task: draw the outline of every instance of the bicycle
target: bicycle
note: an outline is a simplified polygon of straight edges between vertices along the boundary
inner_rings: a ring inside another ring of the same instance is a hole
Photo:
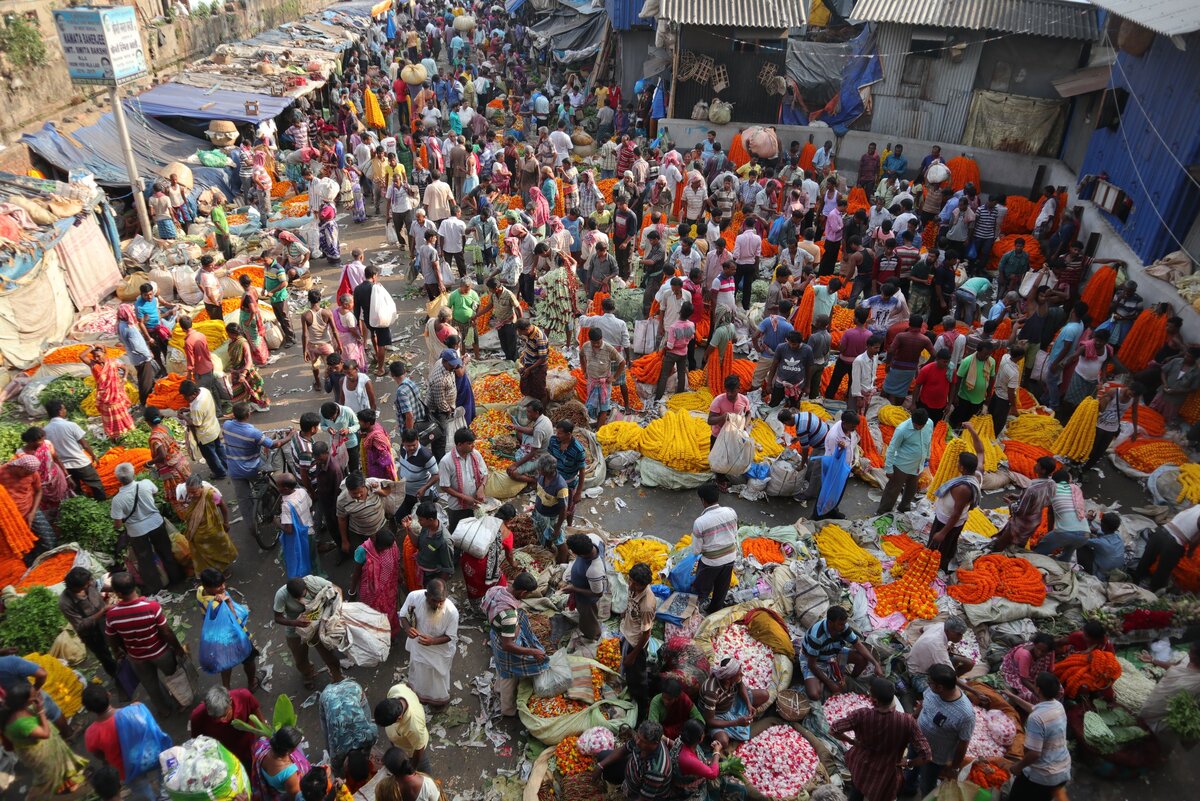
[[[273,479],[274,471],[265,470],[249,481],[254,502],[250,520],[251,532],[262,550],[270,550],[280,542],[281,532],[278,522],[282,504],[282,497]]]

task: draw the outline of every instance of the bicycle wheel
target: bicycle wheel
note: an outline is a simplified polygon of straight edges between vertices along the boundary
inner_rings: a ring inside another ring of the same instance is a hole
[[[255,492],[254,522],[253,533],[260,547],[264,550],[268,550],[276,546],[280,539],[281,533],[278,520],[281,509],[281,497],[271,481],[266,483],[261,492]]]

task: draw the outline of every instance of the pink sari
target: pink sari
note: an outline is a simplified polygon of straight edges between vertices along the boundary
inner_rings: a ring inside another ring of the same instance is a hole
[[[397,480],[396,466],[389,437],[381,424],[375,423],[361,441],[365,463],[366,476],[393,481]]]
[[[342,314],[340,308],[332,312],[334,328],[341,346],[343,361],[353,360],[361,367],[366,364],[365,350],[358,334],[357,326],[349,327],[342,322]]]
[[[400,566],[400,548],[394,545],[382,552],[376,550],[373,540],[367,540],[363,546],[366,556],[359,588],[359,597],[362,602],[387,616],[393,635],[400,631],[398,613]]]
[[[71,490],[65,473],[55,460],[55,453],[54,446],[47,440],[43,440],[42,444],[32,454],[38,461],[38,474],[42,484],[43,493],[40,508],[52,519],[56,516],[61,502],[74,494]]]

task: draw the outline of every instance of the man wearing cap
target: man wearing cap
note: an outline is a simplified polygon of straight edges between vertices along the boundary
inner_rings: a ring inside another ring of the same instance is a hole
[[[429,374],[426,393],[426,406],[429,414],[438,427],[433,436],[431,447],[434,457],[440,461],[447,447],[447,434],[449,423],[454,416],[457,405],[457,387],[455,377],[455,370],[462,366],[462,361],[457,351],[447,347],[441,353],[438,361]]]

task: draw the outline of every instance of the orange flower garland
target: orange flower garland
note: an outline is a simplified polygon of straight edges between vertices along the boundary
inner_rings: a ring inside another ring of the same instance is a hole
[[[859,423],[857,431],[860,438],[860,442],[864,455],[870,462],[873,467],[883,468],[885,460],[883,454],[880,453],[876,445],[865,416],[859,416]]]
[[[992,554],[978,557],[970,569],[959,569],[956,574],[957,583],[948,588],[947,593],[961,604],[982,604],[996,595],[1017,603],[1040,606],[1044,603],[1046,595],[1045,583],[1039,571],[1028,560],[1018,557],[1010,557],[1000,554]]]
[[[871,204],[863,188],[856,186],[851,189],[848,198],[846,214],[852,216],[857,210],[866,211],[870,209]]]
[[[811,285],[804,289],[800,302],[795,311],[791,322],[794,328],[800,332],[806,340],[811,334],[815,301],[815,293]]]
[[[644,407],[641,397],[638,395],[635,381],[627,369],[626,384],[629,396],[631,409],[635,411],[641,411]],[[570,372],[576,380],[576,396],[579,401],[586,404],[587,400],[587,380],[581,368],[576,368]],[[617,402],[619,386],[613,386],[612,393],[614,406]],[[695,390],[700,387],[690,387]],[[702,373],[704,371],[695,371]]]
[[[145,466],[151,459],[151,453],[149,449],[143,448],[126,449],[118,446],[111,449],[98,459],[95,466],[107,494],[111,496],[120,488],[120,483],[115,476],[114,471],[119,464],[127,462],[131,463],[136,473],[141,472]]]
[[[0,486],[0,556],[13,557],[22,557],[31,550],[37,541],[25,518],[19,511],[11,496],[5,487]],[[23,564],[20,573],[24,572]]]
[[[1113,297],[1117,275],[1117,270],[1111,266],[1105,265],[1098,268],[1089,278],[1081,294],[1081,300],[1087,305],[1089,316],[1094,325],[1107,319]]]
[[[881,617],[897,612],[902,613],[908,620],[921,619],[931,619],[937,616],[936,594],[932,587],[940,565],[940,555],[938,551],[925,548],[905,535],[889,535],[884,537],[884,541],[900,548],[902,552],[891,571],[893,575],[900,575],[900,579],[876,588],[876,603],[874,614]]]
[[[185,408],[188,404],[180,393],[180,387],[185,377],[175,373],[170,373],[156,382],[153,390],[147,399],[147,404],[162,409],[168,409],[177,410]]]
[[[639,383],[648,384],[655,384],[658,380],[662,369],[663,355],[662,351],[657,350],[651,353],[635,359],[628,369],[630,376]]]
[[[1007,458],[1009,468],[1029,478],[1036,478],[1035,469],[1035,464],[1038,459],[1044,456],[1053,456],[1052,451],[1039,446],[1015,440],[1009,439],[1002,442],[1003,448]]]
[[[1116,655],[1100,648],[1086,653],[1075,653],[1057,662],[1052,670],[1062,683],[1066,697],[1073,699],[1083,693],[1104,691],[1109,688],[1122,675],[1122,669]]]
[[[935,424],[931,437],[930,470],[936,473],[947,444],[949,435],[949,427],[947,421],[941,420]]]
[[[1007,209],[1001,224],[1001,233],[1005,235],[1014,234],[1020,234],[1027,235],[1031,233],[1036,216],[1037,208],[1034,202],[1023,196],[1010,195],[1005,199],[1004,204]]]
[[[782,563],[786,560],[786,556],[781,545],[778,541],[764,537],[751,537],[744,540],[741,547],[743,555],[757,559],[761,564],[776,563]]]
[[[951,174],[951,187],[956,192],[962,190],[968,182],[973,184],[977,191],[981,189],[980,173],[977,162],[964,154],[950,159],[945,163]]]
[[[81,363],[80,359],[83,354],[91,351],[94,345],[86,344],[79,344],[60,347],[53,350],[44,355],[41,360],[42,364],[72,364]],[[118,358],[126,353],[122,348],[108,347],[105,352],[106,358]]]
[[[1116,454],[1139,472],[1150,473],[1165,464],[1183,465],[1189,461],[1187,453],[1175,442],[1165,439],[1148,439],[1140,438],[1136,440],[1128,440],[1115,448]]]
[[[994,270],[998,269],[1000,259],[1007,253],[1015,248],[1015,241],[1019,238],[1024,240],[1024,248],[1029,257],[1030,270],[1039,270],[1045,265],[1045,259],[1038,241],[1028,234],[1008,234],[995,241],[991,255],[990,269]]]
[[[1165,433],[1165,420],[1161,413],[1146,404],[1139,404],[1137,420],[1139,431],[1146,436],[1155,437],[1162,437]],[[1133,413],[1132,408],[1124,414],[1122,421],[1133,423]]]
[[[1121,363],[1132,372],[1143,370],[1166,341],[1167,336],[1166,325],[1167,316],[1152,309],[1144,309],[1136,319],[1123,341],[1118,353],[1118,357]]]

